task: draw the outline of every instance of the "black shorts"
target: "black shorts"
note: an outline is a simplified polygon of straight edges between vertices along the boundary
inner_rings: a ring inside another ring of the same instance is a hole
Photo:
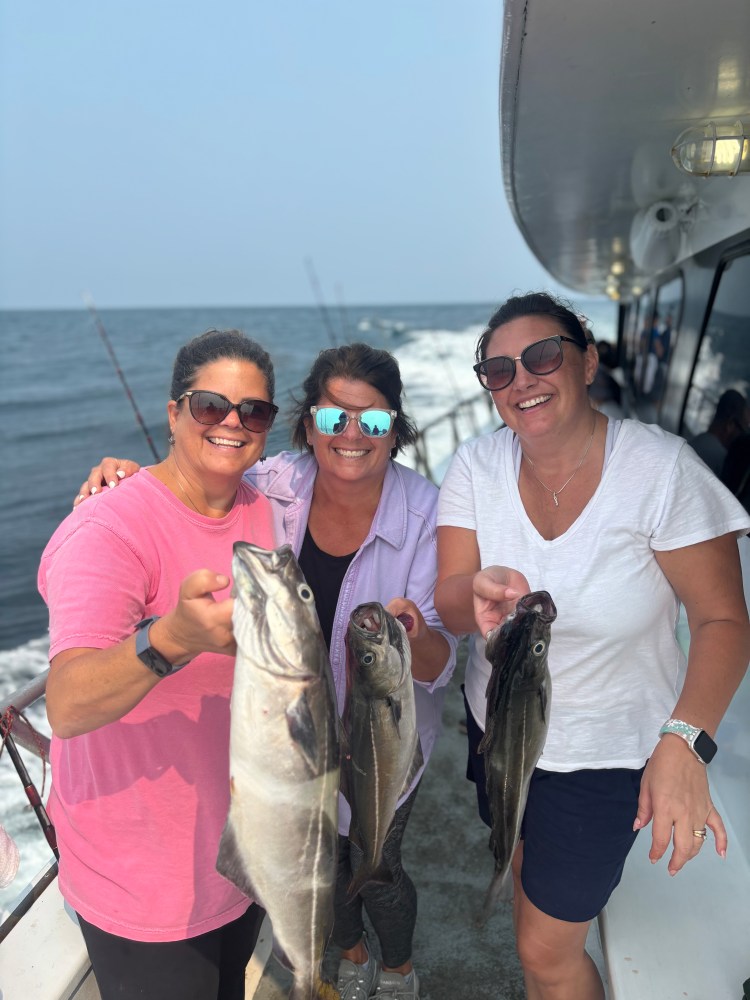
[[[532,776],[521,831],[524,847],[521,881],[527,897],[538,909],[555,918],[573,922],[591,921],[601,911],[620,880],[626,858],[637,836],[632,828],[636,813],[643,769],[590,769],[571,772],[551,772],[536,768]],[[489,804],[486,793],[483,755],[476,752],[483,734],[467,705],[467,728],[469,747],[467,777],[475,782],[480,816],[491,827]]]

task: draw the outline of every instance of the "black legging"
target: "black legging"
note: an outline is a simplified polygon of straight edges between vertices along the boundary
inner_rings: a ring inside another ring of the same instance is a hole
[[[79,921],[99,988],[102,1000],[196,1000],[245,1000],[245,969],[254,949],[265,913],[258,905],[252,904],[241,917],[215,930],[187,939],[171,942],[139,942],[111,934],[92,925],[79,916]]]
[[[362,909],[363,904],[379,939],[383,963],[390,968],[398,968],[412,958],[412,945],[417,913],[417,894],[414,884],[402,866],[401,855],[401,842],[417,792],[418,785],[402,805],[397,809],[383,848],[383,859],[393,874],[393,884],[368,883],[364,886],[358,895],[350,899],[347,890],[353,874],[363,861],[363,854],[347,837],[339,836],[339,851],[335,901],[335,917],[333,940],[341,949],[353,949],[364,933]]]

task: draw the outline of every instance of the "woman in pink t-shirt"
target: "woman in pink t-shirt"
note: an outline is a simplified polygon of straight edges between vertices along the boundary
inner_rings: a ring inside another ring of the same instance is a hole
[[[60,847],[59,888],[79,917],[103,1000],[117,995],[180,1000],[243,1000],[244,969],[254,947],[264,911],[215,871],[218,844],[229,804],[228,728],[235,647],[231,622],[230,576],[233,542],[243,540],[273,548],[275,541],[269,501],[241,477],[260,457],[276,413],[273,368],[267,352],[238,331],[209,331],[181,348],[175,361],[168,412],[171,446],[168,458],[72,512],[55,532],[42,557],[38,586],[50,609],[50,669],[46,705],[52,730],[53,787],[49,804]]]

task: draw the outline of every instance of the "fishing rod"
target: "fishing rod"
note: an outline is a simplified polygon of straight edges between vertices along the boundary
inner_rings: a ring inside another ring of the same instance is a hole
[[[343,296],[343,290],[340,284],[337,283],[335,287],[340,320],[345,341],[350,343],[352,339],[351,334],[351,330],[347,311]]]
[[[15,711],[12,707],[0,721],[0,732],[2,736],[2,743],[7,749],[23,787],[28,800],[36,815],[45,837],[56,859],[59,859],[55,829],[47,813],[40,796],[24,764],[11,733],[12,715]]]
[[[338,347],[337,339],[330,320],[327,308],[324,303],[316,272],[311,257],[306,257],[305,264],[308,272],[308,276],[316,299],[317,304],[330,339],[332,347]]]
[[[96,309],[92,297],[86,292],[82,297],[90,312],[97,330],[108,352],[116,372],[121,382],[135,414],[136,419],[146,438],[147,442],[156,461],[160,463],[161,459],[156,449],[149,431],[143,419],[123,372],[120,367],[116,354]]]

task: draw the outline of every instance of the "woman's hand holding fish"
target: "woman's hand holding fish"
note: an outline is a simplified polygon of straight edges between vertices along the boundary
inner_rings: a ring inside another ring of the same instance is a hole
[[[181,662],[202,652],[212,652],[235,656],[236,648],[232,627],[233,598],[215,601],[213,592],[225,589],[229,583],[228,577],[203,568],[191,574],[182,581],[177,604],[174,609],[154,624],[157,631],[152,640],[161,653],[174,662]]]
[[[450,651],[448,644],[443,636],[429,627],[417,605],[412,601],[404,597],[393,598],[385,607],[387,611],[399,620],[405,627],[411,650],[411,671],[414,678],[421,681],[432,681],[440,675],[447,662]]]
[[[727,834],[721,817],[712,802],[709,791],[706,767],[696,760],[689,748],[679,737],[665,736],[656,747],[644,771],[634,829],[642,829],[652,820],[652,841],[649,857],[654,864],[664,856],[673,840],[673,850],[668,863],[669,874],[673,876],[690,860],[698,854],[704,839],[695,832],[710,828],[714,836],[716,852],[723,858],[726,854]]]
[[[130,460],[111,457],[104,457],[101,462],[92,468],[87,478],[82,484],[73,502],[73,507],[77,506],[84,500],[90,496],[100,492],[105,488],[114,488],[122,479],[130,477],[140,469],[138,463]]]
[[[514,611],[518,598],[529,592],[531,588],[523,574],[511,568],[494,565],[481,570],[474,575],[472,583],[474,612],[479,632],[483,636],[502,623],[505,618]]]

